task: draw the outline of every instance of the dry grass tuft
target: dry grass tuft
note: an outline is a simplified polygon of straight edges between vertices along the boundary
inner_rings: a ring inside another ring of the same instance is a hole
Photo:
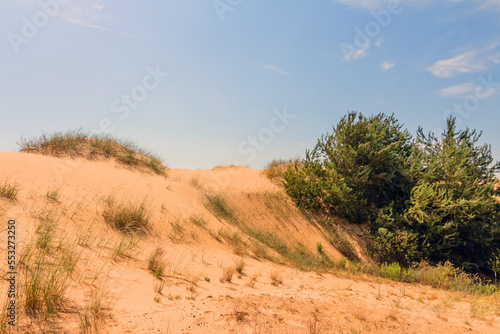
[[[152,273],[155,278],[159,279],[163,276],[165,272],[166,264],[165,260],[163,259],[164,251],[161,247],[157,247],[150,255],[148,259],[148,270]]]
[[[220,220],[225,220],[232,224],[238,225],[238,219],[234,211],[228,204],[225,198],[222,194],[212,194],[206,193],[205,196],[206,200],[204,204],[207,210],[209,210],[214,216]]]
[[[95,334],[103,332],[105,327],[106,318],[109,314],[110,307],[109,306],[104,293],[97,290],[91,291],[86,305],[82,312],[79,315],[79,324],[80,330],[82,334]]]
[[[110,196],[105,202],[105,207],[102,213],[103,218],[108,225],[124,234],[143,234],[147,232],[151,229],[150,222],[150,211],[147,207],[145,202],[138,204],[132,202],[124,203],[117,203],[115,199]]]
[[[234,267],[229,267],[231,268],[224,268],[223,271],[222,275],[220,278],[220,282],[223,283],[227,282],[231,282],[234,274],[235,274],[236,270]]]
[[[242,258],[237,264],[236,262],[236,266],[235,268],[236,272],[237,272],[242,275],[244,274],[244,270],[246,265],[244,261],[243,260]]]
[[[270,272],[270,276],[271,284],[275,286],[279,286],[279,285],[283,284],[283,279],[281,271],[277,269],[275,269]]]
[[[9,182],[8,177],[7,180],[6,178],[1,186],[0,184],[0,197],[2,197],[8,199],[13,200],[17,199],[17,196],[19,192],[20,188],[18,184]]]
[[[332,328],[330,325],[319,320],[318,316],[314,313],[311,318],[308,322],[307,324],[308,334],[327,334],[332,333]]]

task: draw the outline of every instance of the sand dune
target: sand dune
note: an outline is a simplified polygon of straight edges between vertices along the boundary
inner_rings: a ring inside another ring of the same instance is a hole
[[[17,228],[17,258],[30,250],[29,245],[37,245],[34,252],[52,260],[69,253],[75,264],[65,281],[68,285],[59,314],[41,322],[40,317],[25,315],[22,295],[18,299],[18,332],[23,333],[39,333],[43,330],[56,333],[77,333],[82,330],[82,318],[93,295],[97,295],[104,304],[102,319],[92,318],[93,324],[104,333],[419,333],[500,333],[500,301],[430,288],[426,286],[401,284],[342,271],[334,274],[301,270],[275,251],[256,241],[251,233],[268,232],[289,247],[302,247],[318,258],[317,244],[321,243],[324,255],[335,262],[343,256],[330,244],[328,234],[296,209],[281,187],[268,179],[261,171],[242,167],[218,167],[211,170],[169,170],[166,177],[129,169],[114,162],[64,159],[25,153],[0,152],[0,183],[15,184],[20,190],[15,200],[0,198],[0,212],[4,227],[8,219],[15,219]],[[143,205],[150,226],[145,234],[125,234],[109,226],[102,214],[111,205]],[[148,268],[148,258],[159,247],[163,250],[164,272],[156,280]],[[42,253],[36,240],[49,231],[52,237]],[[210,205],[210,196],[224,202],[222,206],[229,211],[220,213]],[[18,290],[22,290],[23,277],[20,269]],[[6,242],[1,242],[0,250],[6,254]],[[6,261],[2,261],[2,271],[7,272]],[[7,291],[6,281],[0,289]]]

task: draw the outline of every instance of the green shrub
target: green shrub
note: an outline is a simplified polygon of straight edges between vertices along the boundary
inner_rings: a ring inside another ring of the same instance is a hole
[[[383,277],[389,278],[395,281],[400,281],[404,278],[405,274],[405,270],[396,262],[392,263],[383,263],[380,267],[380,275]]]
[[[477,144],[481,136],[474,130],[456,130],[456,118],[450,117],[447,121],[447,128],[440,137],[432,133],[425,135],[420,127],[414,141],[394,117],[381,114],[369,117],[352,112],[341,119],[331,134],[322,136],[312,151],[306,151],[306,158],[284,173],[284,184],[288,193],[298,206],[316,213],[339,216],[353,223],[367,223],[370,228],[368,250],[378,263],[396,262],[405,267],[425,259],[434,264],[448,261],[470,272],[481,272],[491,274],[491,256],[500,246],[500,204],[496,199],[500,194],[500,187],[497,187],[496,173],[500,171],[500,162],[494,163],[490,146]],[[342,250],[346,244],[333,238],[334,245],[345,255],[349,257],[349,249]]]
[[[406,267],[410,266],[412,263],[420,261],[422,256],[419,250],[418,240],[418,236],[414,233],[403,230],[399,231],[391,232],[381,227],[375,236],[368,236],[369,240],[367,247],[368,254],[378,263],[390,262],[396,262]]]
[[[322,136],[313,150],[306,152],[306,158],[300,165],[296,164],[295,169],[288,169],[284,175],[286,190],[299,206],[312,211],[321,211],[339,216],[357,223],[371,222],[377,217],[379,209],[388,205],[403,208],[410,195],[410,186],[411,176],[408,159],[411,155],[411,136],[398,122],[395,117],[381,114],[367,118],[361,114],[350,112],[333,128],[333,133]]]
[[[133,151],[129,150],[125,150],[125,151],[117,156],[117,161],[125,165],[134,166],[135,166],[139,165],[140,161],[137,157],[136,159],[135,153]]]
[[[495,175],[500,169],[500,162],[493,164],[491,149],[488,145],[475,146],[481,137],[475,130],[457,130],[455,119],[450,118],[446,129],[440,139],[433,134],[424,135],[423,130],[419,128],[417,142],[422,154],[422,160],[425,167],[412,192],[410,206],[405,215],[407,226],[419,235],[422,253],[424,257],[435,263],[449,261],[469,271],[489,271],[488,262],[491,256],[500,246],[500,204],[495,199],[499,192],[495,189],[497,181]]]

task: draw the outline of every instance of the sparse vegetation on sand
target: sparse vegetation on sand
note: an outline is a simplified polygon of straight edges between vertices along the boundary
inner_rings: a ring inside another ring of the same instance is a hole
[[[330,265],[329,260],[326,255],[318,256],[313,253],[306,247],[300,243],[292,247],[290,246],[276,234],[270,231],[260,230],[253,228],[249,228],[244,231],[250,236],[259,242],[275,251],[277,253],[282,256],[283,259],[291,265],[302,270],[312,270],[325,269]]]
[[[106,223],[113,228],[125,234],[137,233],[138,234],[143,234],[149,231],[151,227],[150,224],[150,211],[145,202],[139,203],[128,202],[118,203],[116,199],[110,196],[105,201],[105,206],[102,215]]]
[[[150,171],[160,175],[166,175],[166,168],[162,163],[163,159],[156,154],[139,146],[131,140],[123,140],[106,135],[93,135],[83,130],[82,129],[64,132],[56,132],[49,134],[42,134],[41,136],[28,139],[22,137],[17,143],[21,152],[35,153],[60,157],[82,157],[90,160],[113,159],[123,165],[140,170]]]
[[[46,321],[51,317],[57,315],[63,308],[67,300],[67,291],[70,285],[71,277],[79,258],[74,249],[75,245],[70,242],[65,244],[62,239],[56,237],[56,230],[53,222],[46,221],[42,221],[37,229],[36,238],[27,244],[20,257],[18,271],[20,276],[19,293],[19,297],[20,303],[26,314],[32,317]]]
[[[225,220],[233,224],[237,224],[238,220],[233,209],[229,206],[225,198],[222,194],[214,194],[206,193],[205,196],[206,200],[204,204],[207,209],[216,217],[220,220]]]
[[[92,290],[89,294],[88,299],[83,311],[79,313],[80,325],[79,323],[80,330],[82,334],[95,334],[103,332],[104,326],[105,328],[106,317],[108,317],[110,312],[110,307],[108,302],[107,297],[104,292],[97,290]]]
[[[223,283],[227,282],[229,283],[231,282],[236,271],[235,267],[230,267],[228,268],[223,268],[223,272],[220,278],[220,282]]]
[[[344,233],[338,230],[333,226],[329,231],[329,239],[331,244],[343,255],[351,261],[356,261],[359,260],[354,247],[352,244],[344,234]]]
[[[55,202],[59,202],[60,194],[60,193],[59,189],[55,189],[51,190],[48,190],[46,194],[46,198],[51,201]]]
[[[150,255],[148,259],[148,269],[152,274],[155,278],[160,279],[165,273],[166,263],[164,259],[163,258],[165,252],[164,251],[161,247],[157,247]]]
[[[271,284],[275,286],[279,286],[279,285],[283,284],[283,278],[282,273],[277,269],[275,269],[270,272],[270,276]]]
[[[0,186],[0,197],[6,198],[11,200],[15,200],[16,199],[20,189],[18,184],[13,182],[10,182],[8,178],[7,177]]]

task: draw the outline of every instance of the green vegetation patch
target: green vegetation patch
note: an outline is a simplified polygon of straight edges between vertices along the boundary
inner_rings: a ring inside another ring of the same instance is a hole
[[[426,133],[420,127],[414,139],[393,115],[380,114],[368,117],[356,112],[350,112],[333,128],[333,132],[322,136],[314,148],[306,152],[306,158],[285,171],[283,178],[286,191],[298,206],[316,214],[341,217],[352,223],[369,225],[367,240],[369,253],[378,263],[395,262],[407,268],[424,260],[434,264],[449,262],[468,272],[482,273],[493,276],[494,257],[500,246],[500,204],[496,199],[500,194],[495,173],[500,172],[500,162],[494,162],[490,146],[480,143],[481,134],[473,130],[457,128],[456,118],[450,117],[442,134]],[[336,238],[332,238],[334,245],[345,255],[352,258],[346,244]]]
[[[153,172],[159,175],[166,175],[166,168],[162,163],[162,158],[156,154],[139,146],[131,140],[123,140],[107,135],[93,135],[83,130],[79,129],[65,132],[56,132],[49,134],[42,134],[41,136],[28,139],[21,137],[17,144],[22,152],[35,153],[60,157],[66,156],[73,157],[82,157],[90,160],[109,159],[113,159],[119,163],[140,170],[144,170]]]

